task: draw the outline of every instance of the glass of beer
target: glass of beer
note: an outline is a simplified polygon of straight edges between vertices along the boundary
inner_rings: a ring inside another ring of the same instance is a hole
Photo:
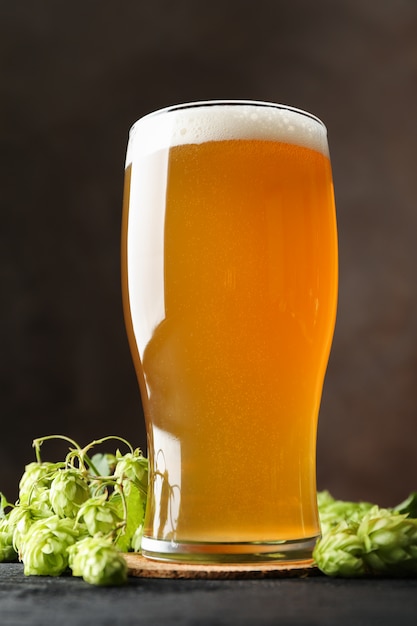
[[[156,559],[207,563],[280,561],[284,562],[309,561],[320,531],[316,495],[316,441],[318,413],[335,323],[337,300],[337,232],[331,169],[325,125],[317,117],[295,108],[263,101],[200,101],[166,108],[143,117],[131,127],[127,149],[122,234],[122,279],[126,327],[141,394],[147,431],[150,480],[142,546],[143,556]]]

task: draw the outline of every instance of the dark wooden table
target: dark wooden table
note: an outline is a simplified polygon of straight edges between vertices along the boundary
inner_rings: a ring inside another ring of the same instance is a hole
[[[353,580],[333,579],[323,576],[252,580],[190,580],[129,578],[127,585],[117,588],[101,588],[92,586],[75,577],[65,576],[57,578],[24,576],[22,564],[0,564],[0,626],[105,626],[131,625],[164,626],[178,625],[213,626],[315,625],[322,626],[417,626],[417,579],[375,579]]]

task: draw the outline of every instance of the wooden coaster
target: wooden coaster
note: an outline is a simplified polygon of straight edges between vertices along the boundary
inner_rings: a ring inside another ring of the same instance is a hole
[[[272,578],[305,577],[319,574],[319,570],[309,561],[302,561],[295,563],[284,563],[234,564],[199,564],[175,563],[148,559],[137,553],[125,553],[124,557],[127,563],[129,576],[148,578],[203,579],[249,579]]]

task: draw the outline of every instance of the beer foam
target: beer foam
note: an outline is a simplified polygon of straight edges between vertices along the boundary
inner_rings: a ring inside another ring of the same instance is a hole
[[[188,144],[197,144],[212,141],[237,140],[242,139],[279,141],[313,149],[328,156],[327,131],[323,123],[316,117],[303,111],[283,105],[242,101],[213,101],[193,103],[171,107],[152,113],[138,120],[132,127],[130,132],[126,163],[130,163],[134,155],[142,156],[165,148]]]

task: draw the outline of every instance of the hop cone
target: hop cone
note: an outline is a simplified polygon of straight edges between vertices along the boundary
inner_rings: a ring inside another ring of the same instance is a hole
[[[38,517],[47,517],[53,515],[53,511],[51,502],[50,497],[50,488],[42,486],[35,486],[31,493],[30,502],[26,502],[21,504],[21,506],[29,506],[35,512]]]
[[[19,551],[21,541],[21,537],[25,535],[32,524],[34,520],[30,507],[21,505],[17,506],[10,512],[8,520],[13,539],[13,544],[16,551]]]
[[[22,539],[20,550],[20,557],[24,564],[24,571],[25,575],[41,575],[58,576],[63,573],[68,566],[68,547],[74,543],[79,537],[79,531],[74,528],[74,520],[70,519],[62,519],[57,516],[53,516],[44,520],[38,520],[31,525],[27,533]]]
[[[121,554],[110,541],[99,537],[88,537],[78,542],[69,548],[69,565],[74,576],[80,576],[87,582],[95,585],[106,586],[119,585],[125,583],[127,579],[127,565]]]
[[[374,507],[369,513],[364,516],[358,528],[357,533],[358,539],[363,543],[363,558],[369,570],[374,573],[396,575],[417,574],[417,520],[387,509],[381,509]]]
[[[19,483],[19,502],[26,505],[35,495],[36,491],[42,491],[49,490],[52,480],[52,478],[56,471],[61,465],[60,463],[40,462],[33,462],[27,465]]]
[[[364,502],[353,502],[334,499],[328,491],[323,491],[318,493],[318,507],[322,534],[325,534],[342,521],[353,522],[359,522],[363,515],[373,507],[372,503]]]
[[[10,526],[8,517],[0,519],[0,562],[12,562],[17,560],[17,554],[14,548],[13,543],[13,531]]]
[[[80,505],[84,503],[90,496],[89,486],[87,481],[78,470],[72,469],[62,469],[56,473],[52,481],[50,489],[50,500],[54,513],[60,517],[64,518],[66,517],[71,518],[77,515]]]
[[[148,480],[148,460],[144,457],[139,449],[137,449],[132,453],[128,453],[123,456],[117,456],[117,462],[114,475],[119,478],[127,478],[135,484],[143,493],[147,494]]]
[[[330,576],[336,576],[351,577],[360,576],[365,573],[365,565],[362,558],[363,549],[363,545],[356,532],[357,528],[357,524],[350,524],[342,521],[339,525],[334,527],[325,534],[317,543],[313,552],[313,557],[319,569],[324,573]]]
[[[90,498],[83,503],[80,508],[77,519],[84,522],[88,532],[92,536],[99,534],[106,535],[114,531],[117,525],[124,520],[119,515],[115,503],[108,501],[105,495],[96,497]]]

